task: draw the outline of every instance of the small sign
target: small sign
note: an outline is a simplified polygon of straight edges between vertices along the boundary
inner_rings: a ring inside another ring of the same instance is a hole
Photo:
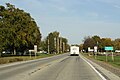
[[[97,48],[98,50],[97,46],[94,46],[94,52],[97,52]]]
[[[37,52],[37,45],[34,45],[34,51]]]
[[[88,47],[88,51],[90,51],[90,47]]]
[[[107,51],[109,51],[112,50],[110,51],[114,50],[113,47],[105,47],[106,52]]]
[[[88,46],[88,51],[91,52],[95,51],[89,47]]]

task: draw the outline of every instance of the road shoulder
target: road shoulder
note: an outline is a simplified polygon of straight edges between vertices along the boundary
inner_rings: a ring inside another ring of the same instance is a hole
[[[120,77],[109,71],[99,65],[92,61],[88,59],[81,55],[79,56],[86,61],[94,67],[106,80],[120,80]]]

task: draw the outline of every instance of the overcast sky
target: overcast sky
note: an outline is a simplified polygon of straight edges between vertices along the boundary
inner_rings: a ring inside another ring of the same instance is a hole
[[[40,28],[41,34],[42,32],[42,37],[45,38],[50,32],[57,31],[61,33],[61,36],[68,38],[70,44],[80,44],[85,36],[89,36],[98,35],[101,37],[106,37],[114,39],[116,38],[120,38],[120,0],[0,0],[0,5],[4,5],[9,2],[10,3],[21,9],[22,9],[31,14],[31,15],[35,20]]]

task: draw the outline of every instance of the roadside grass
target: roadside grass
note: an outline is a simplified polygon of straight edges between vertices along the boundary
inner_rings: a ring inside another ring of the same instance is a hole
[[[38,53],[38,55],[36,57],[34,56],[29,57],[31,56],[15,56],[5,57],[1,57],[0,60],[0,64],[12,63],[13,62],[24,61],[37,59],[42,58],[48,57],[56,55],[59,55],[57,54],[50,54]]]
[[[49,54],[39,53],[37,57],[38,58],[51,57],[49,56],[59,55],[57,54]]]
[[[115,67],[120,68],[120,56],[114,56],[114,61],[112,60],[112,56],[107,56],[107,63],[106,60],[106,56],[104,55],[97,55],[96,58],[96,60],[104,62],[109,64]],[[91,56],[87,55],[90,53],[84,53],[86,54],[83,53],[84,56],[88,58],[92,58],[95,59],[95,56]]]
[[[107,63],[108,63],[116,67],[120,68],[120,56],[114,56],[114,61],[112,61],[112,57],[110,56],[108,56],[107,59],[108,60]],[[97,60],[106,62],[106,57],[107,56],[97,56],[96,60],[97,58]]]

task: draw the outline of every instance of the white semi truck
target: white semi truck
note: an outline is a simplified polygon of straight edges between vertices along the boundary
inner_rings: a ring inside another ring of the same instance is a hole
[[[71,46],[70,49],[70,55],[73,56],[71,55],[75,56],[79,56],[79,47],[77,46]]]

